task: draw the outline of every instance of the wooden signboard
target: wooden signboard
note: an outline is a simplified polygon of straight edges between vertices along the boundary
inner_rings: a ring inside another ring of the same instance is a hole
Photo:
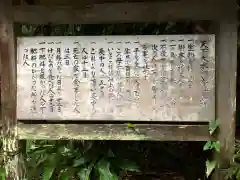
[[[21,120],[88,120],[167,121],[208,121],[215,118],[215,35],[150,35],[148,36],[88,36],[66,37],[30,37],[18,38],[17,77],[17,118]]]

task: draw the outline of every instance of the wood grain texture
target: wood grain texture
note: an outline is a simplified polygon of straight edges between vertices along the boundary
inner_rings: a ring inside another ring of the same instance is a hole
[[[18,123],[18,134],[20,139],[51,139],[55,140],[62,139],[92,140],[140,140],[163,141],[206,141],[212,138],[209,135],[208,129],[208,125],[185,125],[147,124],[136,124],[134,130],[133,128],[129,128],[127,124],[30,124]]]
[[[130,22],[135,23],[139,22],[154,23],[171,21],[186,20],[218,20],[223,18],[227,18],[223,12],[225,12],[225,8],[217,5],[219,1],[215,0],[182,0],[178,1],[158,2],[140,2],[118,3],[107,3],[101,4],[81,5],[77,6],[72,5],[66,6],[47,6],[25,5],[13,6],[14,17],[14,21],[20,23],[41,24],[48,23],[65,24],[76,23],[83,24],[106,23],[125,23]]]
[[[18,146],[17,132],[16,123],[16,82],[16,63],[15,58],[16,54],[14,46],[14,41],[15,37],[14,36],[13,23],[11,15],[11,0],[2,0],[0,3],[0,51],[1,85],[1,117],[0,121],[1,127],[1,138],[2,148],[4,156],[4,162],[1,162],[5,167],[7,171],[7,175],[6,179],[16,180],[21,179],[21,170],[19,164],[19,159],[17,154]]]
[[[15,54],[14,43],[13,26],[10,12],[8,12],[9,8],[8,3],[4,2],[3,1],[1,5],[0,20],[0,49],[1,71],[1,116],[2,114],[1,122],[6,125],[13,125],[14,127],[16,120],[16,87],[16,67]]]
[[[215,118],[215,40],[213,35],[171,35],[169,36],[94,36],[60,37],[19,38],[18,45],[18,86],[17,117],[21,120],[70,120],[127,121],[183,121],[187,122],[198,121],[208,121]],[[64,50],[70,48],[70,60],[69,64],[64,63],[66,54]],[[45,48],[45,60],[41,59],[42,53],[42,48]],[[96,91],[92,86],[92,79],[96,80]],[[82,65],[86,54],[86,68]],[[82,72],[84,69],[88,71],[86,78]],[[74,49],[79,51],[79,55],[74,55]],[[129,49],[128,58],[125,53],[127,47]],[[32,49],[36,49],[36,54],[31,53]],[[99,55],[100,51],[104,51],[104,56]],[[129,76],[125,75],[129,66]],[[53,53],[47,52],[53,47]],[[135,52],[136,47],[139,51],[136,56]],[[118,57],[122,62],[118,66]],[[156,44],[156,51],[151,50]],[[83,49],[89,54],[81,53]],[[92,71],[96,74],[94,78],[92,76]],[[96,101],[96,104],[92,105],[92,100]],[[205,44],[207,48],[202,52]],[[146,49],[146,56],[142,55]],[[92,68],[93,56],[95,60]],[[43,60],[45,66],[40,65]],[[93,90],[96,95],[93,99]],[[80,43],[74,46],[74,42]],[[94,49],[94,55],[92,55],[92,49]],[[57,71],[60,66],[61,72]],[[33,75],[32,69],[36,70]],[[59,84],[58,78],[62,81]],[[103,62],[100,57],[104,57]],[[139,97],[135,94],[139,92]],[[102,68],[104,73],[99,70]],[[139,65],[136,66],[136,60]],[[78,72],[75,71],[77,66]],[[93,40],[96,44],[92,44]],[[57,44],[61,41],[61,45]],[[205,61],[203,57],[207,57]],[[112,68],[112,72],[108,71]],[[156,92],[152,90],[155,88]]]
[[[23,4],[29,4],[42,5],[46,6],[61,5],[73,5],[75,6],[84,5],[99,4],[108,3],[127,2],[143,2],[146,0],[127,0],[129,1],[123,0],[80,0],[82,1],[76,0],[50,0],[52,1],[44,0],[26,0],[21,3]],[[160,2],[167,1],[179,1],[177,0],[147,0],[147,2],[160,1]],[[20,3],[15,3],[16,5],[20,5]],[[14,0],[19,2],[21,0]],[[32,3],[29,3],[30,2]]]
[[[226,22],[220,22],[220,30],[219,35],[217,40],[219,44],[217,45],[218,51],[217,60],[219,63],[217,83],[217,116],[220,120],[220,129],[219,138],[221,146],[220,157],[220,163],[222,168],[227,168],[232,160],[232,156],[234,151],[235,129],[236,124],[235,123],[235,111],[236,95],[235,97],[236,91],[236,83],[237,49],[237,26],[234,22],[230,23]]]
[[[220,6],[226,7],[227,12],[233,12],[231,13],[227,13],[226,16],[229,16],[228,20],[220,20],[216,36],[216,67],[218,70],[216,76],[217,93],[216,96],[216,113],[217,117],[220,121],[220,128],[219,139],[221,147],[220,152],[219,158],[220,168],[221,169],[215,178],[219,180],[224,179],[224,174],[222,170],[229,168],[233,155],[234,151],[235,129],[235,113],[236,93],[237,53],[237,9],[236,0],[226,1],[221,1]]]

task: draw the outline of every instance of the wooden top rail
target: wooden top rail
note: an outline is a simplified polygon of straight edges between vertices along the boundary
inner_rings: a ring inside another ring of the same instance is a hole
[[[220,20],[229,19],[233,17],[233,12],[231,8],[225,5],[221,5],[221,2],[217,0],[182,0],[178,1],[156,2],[142,2],[120,3],[115,3],[95,4],[81,7],[61,6],[46,6],[28,5],[24,6],[22,5],[13,7],[13,18],[14,22],[22,23],[37,24],[53,23],[62,24],[80,23],[84,24],[103,23],[101,24],[108,23],[147,22],[157,23],[162,22],[170,21],[187,20],[211,20],[216,21]]]

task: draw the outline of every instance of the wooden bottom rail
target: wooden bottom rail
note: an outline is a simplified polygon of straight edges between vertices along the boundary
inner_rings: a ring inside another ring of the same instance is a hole
[[[140,140],[163,141],[207,141],[211,139],[210,135],[209,137],[208,125],[181,125],[147,124],[137,124],[133,129],[126,124],[32,124],[18,123],[18,135],[19,139],[47,139],[52,140],[65,139],[88,140]]]

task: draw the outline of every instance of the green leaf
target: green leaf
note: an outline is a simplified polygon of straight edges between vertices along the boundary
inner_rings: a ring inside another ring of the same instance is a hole
[[[88,162],[87,158],[85,157],[81,157],[77,159],[74,159],[73,166],[73,167],[77,167],[83,165],[87,162]]]
[[[213,120],[209,122],[209,132],[211,136],[215,131],[216,131],[220,124],[220,122],[217,118],[217,120]]]
[[[80,169],[78,173],[77,174],[80,179],[81,180],[89,180],[90,179],[90,175],[94,166],[94,163],[91,163],[87,168],[85,167]]]
[[[118,178],[116,174],[111,172],[110,169],[110,162],[105,160],[106,159],[102,159],[98,162],[97,166],[97,170],[99,174],[99,180],[117,180],[117,178]]]
[[[40,147],[36,148],[29,150],[29,154],[33,154],[34,155],[46,153],[46,150],[48,150],[44,147]]]
[[[74,172],[72,168],[68,168],[70,169],[65,169],[65,170],[61,172],[60,176],[60,180],[68,180],[72,178]]]
[[[26,152],[28,152],[35,148],[35,145],[33,140],[27,140],[26,143]]]
[[[240,179],[240,169],[239,168],[235,168],[235,173],[233,174],[235,174],[237,179]]]
[[[138,172],[140,172],[139,168],[136,164],[135,162],[127,160],[128,159],[124,159],[120,164],[119,162],[119,167],[125,171]]]
[[[60,180],[68,180],[70,178],[72,177],[68,177],[70,176],[66,173],[62,173],[60,177]]]
[[[212,149],[212,141],[207,141],[204,146],[203,149],[205,151]]]
[[[77,174],[79,178],[79,180],[89,180],[90,178],[91,170],[93,169],[85,168],[81,168]]]
[[[48,155],[46,154],[42,154],[44,155],[40,158],[38,160],[36,164],[36,167],[43,163],[47,161],[48,157]]]
[[[206,163],[206,173],[207,179],[209,177],[215,168],[217,164],[217,162],[215,161],[211,161],[207,160]]]
[[[53,173],[55,169],[55,167],[45,167],[44,169],[43,176],[43,180],[50,180],[50,178],[51,178]]]
[[[220,143],[221,142],[217,141],[213,143],[213,146],[216,152],[217,151],[219,154],[220,150]]]
[[[109,158],[114,157],[115,157],[115,156],[112,150],[110,148],[108,151],[108,155],[107,153],[108,157],[111,157]]]
[[[6,180],[6,173],[5,169],[6,168],[0,167],[0,179],[2,180]]]
[[[130,123],[127,124],[128,128],[130,128],[135,129],[136,127],[134,124]]]
[[[139,131],[139,129],[137,129],[136,125],[135,125],[131,123],[127,123],[128,128],[133,130],[137,133],[141,133]]]
[[[59,156],[61,155],[57,154],[48,154],[48,160],[47,158],[48,164],[49,165],[50,165],[54,167],[55,167],[58,162],[60,161],[60,157]]]

